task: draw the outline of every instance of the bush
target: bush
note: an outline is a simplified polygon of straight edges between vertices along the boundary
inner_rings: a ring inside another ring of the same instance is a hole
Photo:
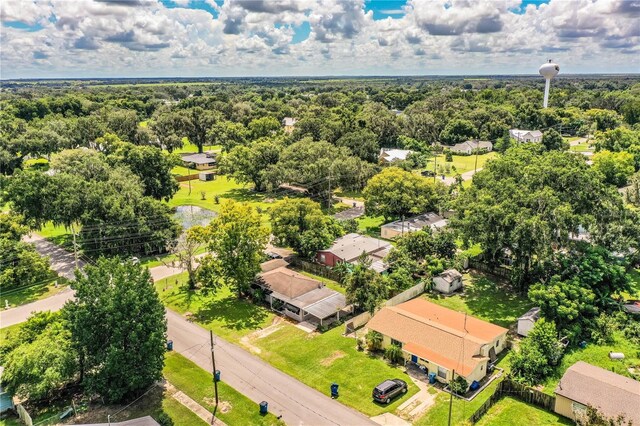
[[[371,330],[366,334],[365,338],[368,350],[371,351],[375,351],[380,350],[382,346],[383,336],[378,332]]]
[[[354,219],[349,219],[341,222],[340,223],[345,233],[354,233],[358,232],[358,222]]]
[[[358,338],[357,340],[356,338],[357,350],[359,351],[363,351],[365,346],[365,342],[362,338]]]
[[[169,415],[164,412],[162,412],[157,416],[156,421],[162,426],[173,426],[174,424],[173,420],[169,417]]]
[[[401,347],[393,344],[386,348],[385,352],[385,356],[390,362],[394,363],[398,363],[403,358],[402,351]]]
[[[464,377],[460,376],[457,376],[450,384],[451,391],[459,395],[461,395],[465,394],[467,390],[469,385],[467,381]]]
[[[616,320],[612,317],[603,313],[593,321],[593,325],[591,329],[591,337],[594,343],[598,345],[603,345],[612,344],[614,341],[614,332],[617,328]]]
[[[452,162],[453,160],[453,156],[451,151],[447,150],[445,152],[445,158],[446,162]]]

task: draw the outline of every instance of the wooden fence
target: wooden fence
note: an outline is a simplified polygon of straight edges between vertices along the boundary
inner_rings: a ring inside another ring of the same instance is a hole
[[[16,411],[21,421],[27,426],[32,426],[33,424],[31,416],[29,414],[23,406],[24,405],[18,404],[16,407]]]
[[[194,173],[196,174],[192,174],[183,176],[175,176],[175,178],[178,182],[182,182],[191,180],[195,180],[199,179],[199,173]]]
[[[479,421],[482,416],[495,404],[504,396],[510,396],[548,411],[553,411],[555,407],[555,397],[524,385],[518,383],[511,380],[507,377],[500,383],[494,392],[485,403],[481,405],[469,419],[470,424],[474,424]]]
[[[326,266],[310,262],[303,260],[296,256],[294,256],[290,259],[286,259],[295,267],[298,267],[304,271],[335,281],[340,282],[340,278],[339,274],[334,271]]]
[[[493,266],[484,262],[473,259],[469,259],[468,267],[474,269],[500,277],[500,278],[509,279],[511,275],[511,271],[508,267],[500,266]]]

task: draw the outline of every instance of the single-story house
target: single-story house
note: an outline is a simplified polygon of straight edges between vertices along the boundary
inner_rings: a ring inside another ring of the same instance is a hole
[[[474,153],[478,151],[482,151],[491,152],[493,149],[493,143],[489,141],[469,140],[464,142],[456,144],[452,146],[448,147],[452,152],[461,154],[465,154],[469,155]]]
[[[533,307],[528,311],[524,314],[518,318],[517,329],[517,334],[521,336],[527,336],[529,332],[533,327],[540,317],[540,307]]]
[[[284,131],[287,133],[292,133],[295,127],[297,120],[298,119],[290,117],[286,117],[282,120],[282,124],[284,127]]]
[[[406,160],[409,155],[414,152],[410,150],[397,149],[393,148],[381,148],[379,156],[379,161],[384,164],[390,164],[397,161],[402,161]]]
[[[624,311],[630,314],[639,315],[640,315],[640,300],[627,300],[623,306]]]
[[[198,170],[207,170],[216,167],[216,154],[212,152],[207,152],[205,153],[191,153],[182,155],[182,162],[185,167],[192,167]]]
[[[537,143],[542,141],[543,132],[536,130],[528,130],[514,129],[510,129],[509,132],[511,138],[515,139],[519,142],[528,142]]]
[[[433,278],[433,289],[440,292],[444,294],[449,294],[463,287],[462,274],[455,269],[449,269],[434,277]]]
[[[418,231],[428,227],[433,231],[438,231],[447,225],[448,221],[440,215],[432,212],[429,212],[403,220],[399,220],[386,224],[381,227],[381,238],[392,239],[405,233]]]
[[[486,376],[488,367],[496,360],[496,356],[506,347],[507,329],[465,314],[441,306],[420,297],[391,307],[383,307],[369,322],[367,327],[383,335],[383,349],[395,344],[401,347],[406,361],[426,367],[429,373],[434,372],[438,381],[448,383],[453,377],[453,371],[466,379],[469,384],[481,380]]]
[[[384,258],[388,255],[393,246],[387,241],[355,233],[351,233],[337,239],[332,246],[327,249],[318,251],[316,258],[317,262],[327,266],[332,267],[341,262],[356,263],[362,254],[364,253],[371,262],[371,268],[378,272],[382,272],[387,270],[387,266],[384,262]]]
[[[272,309],[298,321],[316,321],[320,323],[334,316],[339,319],[341,311],[345,310],[347,303],[344,295],[325,286],[319,281],[301,274],[288,268],[288,263],[282,259],[275,259],[264,263],[263,270],[254,284],[259,287],[265,292],[265,299]]]
[[[582,415],[588,406],[592,406],[607,418],[616,418],[620,415],[624,416],[624,424],[631,422],[635,425],[640,425],[640,382],[584,362],[578,361],[567,369],[555,390],[556,396],[554,412],[574,420]]]

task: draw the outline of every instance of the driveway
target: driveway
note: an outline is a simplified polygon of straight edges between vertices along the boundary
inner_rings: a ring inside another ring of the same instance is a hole
[[[271,412],[279,416],[289,425],[375,425],[372,421],[360,413],[313,389],[249,353],[245,350],[216,336],[216,366],[221,372],[223,381],[255,402],[267,401]],[[168,336],[174,343],[174,350],[180,353],[208,371],[211,371],[210,333],[201,327],[188,321],[178,313],[167,309]],[[66,301],[73,298],[73,291],[69,289],[52,297],[26,305],[0,312],[0,327],[6,327],[25,321],[32,312],[47,310],[55,311],[60,309]],[[155,279],[163,279],[171,270],[178,269],[161,266],[149,269]]]
[[[42,236],[36,233],[33,233],[23,238],[24,242],[33,243],[37,251],[41,256],[50,258],[51,269],[57,271],[60,276],[73,281],[75,278],[74,272],[75,268],[75,258],[73,254],[48,241]],[[82,269],[85,264],[82,260],[78,260],[78,266]]]

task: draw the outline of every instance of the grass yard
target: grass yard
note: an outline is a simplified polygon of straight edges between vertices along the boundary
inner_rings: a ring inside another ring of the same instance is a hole
[[[495,380],[471,401],[453,397],[451,425],[460,425],[465,423],[469,418],[493,393],[504,376],[502,378]],[[446,425],[448,421],[450,393],[440,392],[436,398],[434,405],[420,418],[413,422],[414,426]],[[509,365],[510,351],[497,362],[497,367],[505,369],[505,374],[509,372]],[[533,423],[522,423],[528,425]]]
[[[355,339],[342,336],[343,326],[338,326],[324,333],[307,333],[284,321],[279,326],[278,330],[264,337],[251,339],[250,344],[260,348],[259,356],[274,366],[304,383],[327,395],[330,393],[330,385],[334,382],[340,384],[338,401],[360,411],[368,416],[372,416],[387,412],[392,412],[418,390],[402,369],[390,366],[382,359],[357,351]],[[388,406],[372,402],[371,394],[372,389],[381,382],[390,378],[400,378],[408,382],[409,389],[406,395],[398,398]]]
[[[53,243],[61,246],[69,251],[73,251],[73,237],[70,230],[61,225],[56,226],[52,222],[48,222],[41,227],[42,228],[36,232]]]
[[[322,282],[325,286],[342,294],[345,294],[345,288],[339,283],[330,279],[301,270],[294,268],[290,268],[301,274]]]
[[[367,235],[380,238],[380,230],[381,226],[385,224],[385,220],[383,216],[372,217],[368,216],[363,216],[355,220],[358,224],[359,231]]]
[[[441,165],[445,176],[453,176],[474,170],[476,163],[476,155],[471,155],[467,156],[463,155],[453,155],[453,162],[446,162],[446,156],[442,154],[437,156],[437,170],[440,171]],[[498,154],[495,152],[478,155],[476,168],[481,169],[488,160],[495,158]],[[425,169],[433,171],[434,167],[433,159],[430,159]],[[445,164],[449,164],[452,168],[447,173]],[[438,175],[443,174],[439,172]],[[455,172],[453,169],[455,166]]]
[[[581,144],[570,146],[570,151],[573,152],[588,152],[593,151],[594,148],[589,144],[587,143],[581,143]]]
[[[546,411],[532,405],[523,402],[511,397],[504,397],[491,408],[480,420],[476,425],[481,426],[493,426],[558,425],[569,425],[573,424],[570,420],[551,412]]]
[[[614,343],[610,345],[604,345],[598,346],[589,342],[585,350],[578,347],[572,348],[565,354],[555,375],[547,379],[542,390],[546,393],[552,395],[560,379],[566,370],[572,365],[578,361],[583,361],[624,376],[630,376],[627,368],[640,366],[640,347],[634,344],[624,337],[622,333],[616,331],[614,334]],[[608,357],[609,352],[621,352],[625,354],[624,360],[612,360]]]
[[[164,375],[168,381],[178,389],[207,409],[212,412],[215,404],[213,384],[213,377],[211,373],[202,369],[194,363],[178,353],[172,352],[166,354],[165,362]],[[260,415],[258,405],[222,381],[217,383],[221,403],[217,412],[217,416],[228,425],[283,425],[272,413],[265,416]],[[227,412],[219,408],[225,406],[231,407]],[[176,425],[191,424],[180,420]]]
[[[526,296],[517,294],[504,283],[494,277],[477,271],[463,275],[464,293],[457,293],[452,296],[446,296],[435,293],[426,294],[422,296],[438,304],[457,311],[463,312],[507,328],[516,322],[517,318],[529,310],[532,306]]]
[[[66,279],[57,275],[43,283],[25,288],[15,289],[0,293],[0,301],[2,304],[0,309],[4,309],[5,305],[5,300],[8,301],[11,308],[49,297],[63,290],[66,286]],[[58,287],[53,284],[57,281]]]
[[[215,294],[205,294],[200,290],[188,292],[185,288],[188,274],[184,273],[165,279],[156,282],[156,288],[163,303],[173,310],[182,314],[189,312],[197,322],[206,328],[213,330],[216,334],[225,339],[237,343],[244,336],[252,332],[269,326],[273,322],[274,314],[264,307],[256,305],[246,300],[239,300],[233,292],[227,287],[223,287],[217,290]]]

